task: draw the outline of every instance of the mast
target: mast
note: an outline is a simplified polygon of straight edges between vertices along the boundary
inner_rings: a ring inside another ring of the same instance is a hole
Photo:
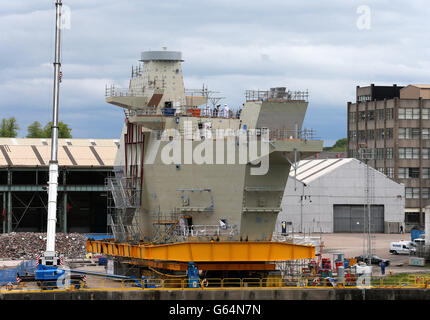
[[[61,12],[62,4],[61,0],[56,0],[56,22],[55,45],[54,76],[53,105],[53,111],[51,141],[51,158],[49,164],[48,200],[48,210],[47,233],[47,241],[45,257],[55,257],[55,244],[56,222],[57,198],[58,176],[58,118],[59,96],[59,80],[61,63],[60,62],[60,50],[61,20]]]

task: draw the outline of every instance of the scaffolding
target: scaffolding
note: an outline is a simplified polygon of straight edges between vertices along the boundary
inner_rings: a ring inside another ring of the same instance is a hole
[[[172,243],[178,241],[178,235],[175,231],[180,224],[182,217],[180,217],[178,213],[174,210],[169,214],[162,214],[159,209],[158,212],[152,213],[153,231],[154,229],[153,243]]]
[[[108,215],[107,214],[108,219],[107,224],[111,229],[115,239],[118,242],[138,242],[140,239],[140,230],[139,223],[136,218],[136,213],[140,210],[141,196],[140,183],[135,183],[137,178],[117,177],[108,177],[105,181],[106,188],[108,191],[107,203]]]

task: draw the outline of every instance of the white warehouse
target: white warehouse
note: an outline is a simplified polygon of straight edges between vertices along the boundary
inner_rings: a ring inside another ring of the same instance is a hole
[[[369,166],[368,171],[366,164],[354,158],[342,158],[340,159],[316,159],[300,161],[295,169],[291,168],[290,174],[284,194],[282,204],[282,210],[278,217],[276,232],[283,232],[286,228],[288,232],[322,232],[326,233],[339,232],[363,232],[364,225],[367,221],[367,203],[371,203],[371,232],[380,233],[400,233],[400,226],[404,226],[405,189],[403,184],[397,183],[378,171]],[[369,193],[366,191],[369,184]]]

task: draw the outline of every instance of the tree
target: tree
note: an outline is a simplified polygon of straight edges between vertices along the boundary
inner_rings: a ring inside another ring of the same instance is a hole
[[[1,122],[0,129],[0,137],[12,137],[12,138],[16,137],[18,133],[19,127],[15,118],[16,117],[10,117],[9,119],[3,118]]]
[[[27,129],[28,133],[26,137],[29,138],[46,138],[46,134],[41,124],[37,121],[36,121],[29,125]]]
[[[60,121],[58,124],[58,138],[72,138],[72,137],[71,133],[72,129],[68,127],[68,125]],[[50,120],[44,127],[45,137],[47,138],[51,138],[52,132],[52,123]]]
[[[323,148],[324,151],[339,152],[346,152],[347,150],[347,138],[345,138],[337,140],[335,144],[331,147],[327,147]]]

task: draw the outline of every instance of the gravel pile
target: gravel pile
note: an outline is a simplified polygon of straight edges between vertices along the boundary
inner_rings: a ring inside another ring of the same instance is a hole
[[[28,260],[35,259],[37,255],[46,250],[46,233],[9,233],[7,234],[0,234],[0,259],[9,260]],[[73,233],[68,234],[60,233],[56,233],[56,243],[55,250],[65,257],[65,259],[72,259],[83,258],[86,253],[86,237],[81,234]]]

